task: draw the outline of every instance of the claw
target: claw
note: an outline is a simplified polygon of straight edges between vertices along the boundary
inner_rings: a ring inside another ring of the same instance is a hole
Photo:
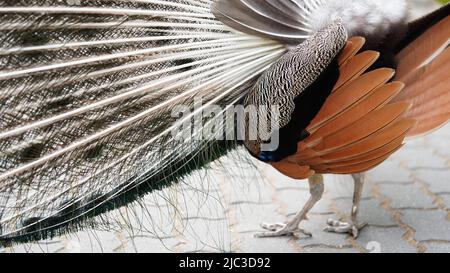
[[[289,236],[301,237],[297,234],[303,234],[311,238],[312,234],[298,227],[302,221],[307,219],[307,214],[312,208],[321,198],[324,190],[323,177],[322,175],[315,175],[309,178],[310,191],[311,195],[301,211],[297,213],[291,221],[287,223],[280,223],[270,224],[264,223],[260,226],[267,231],[262,233],[255,234],[254,236],[258,238],[278,237]]]
[[[353,224],[353,223],[334,220],[330,218],[327,222],[327,227],[325,227],[324,231],[334,233],[340,233],[342,234],[347,233],[351,235],[355,238],[357,238],[359,234],[359,231],[363,229],[367,224],[368,223],[364,223],[358,226]]]
[[[256,234],[255,235],[256,238],[266,238],[277,237],[296,236],[300,233],[310,237],[313,235],[309,232],[304,230],[293,225],[285,224],[281,223],[271,224],[264,223],[260,225],[264,229],[268,230],[268,232],[264,232]]]
[[[283,223],[268,224],[270,223],[262,223],[261,225],[261,229],[262,228],[266,230],[274,232],[275,231],[282,229],[287,225]]]

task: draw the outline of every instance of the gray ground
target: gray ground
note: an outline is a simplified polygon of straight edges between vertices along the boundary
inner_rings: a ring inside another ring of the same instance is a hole
[[[133,228],[124,228],[109,232],[88,230],[54,240],[0,250],[0,252],[188,252],[196,251],[275,252],[450,252],[450,126],[447,126],[429,136],[408,142],[407,146],[381,166],[370,172],[362,203],[361,219],[370,223],[357,240],[344,235],[329,234],[322,231],[327,219],[346,217],[350,211],[352,191],[351,178],[344,176],[326,176],[326,192],[322,201],[314,208],[309,220],[301,225],[313,233],[313,238],[291,238],[255,239],[252,235],[259,230],[259,223],[263,221],[282,221],[297,211],[305,202],[309,195],[306,183],[287,179],[264,165],[259,168],[266,181],[262,181],[253,174],[246,174],[241,178],[233,181],[222,172],[215,172],[207,197],[185,186],[182,198],[176,194],[180,191],[169,191],[163,197],[170,195],[170,200],[178,200],[185,205],[179,207],[180,212],[173,214],[169,208],[164,214],[165,201],[157,196],[148,196],[145,201],[145,210],[137,205],[131,210],[122,210],[121,221],[125,224],[132,222]],[[430,1],[415,0],[419,5],[416,14],[430,8]],[[203,183],[198,178],[186,184]],[[131,211],[135,213],[135,218],[125,213]],[[230,169],[239,168],[229,162]],[[159,222],[158,227],[150,223]],[[148,215],[154,218],[150,222]]]
[[[369,225],[356,240],[344,235],[329,234],[322,231],[328,218],[339,218],[347,216],[350,210],[352,190],[350,177],[343,176],[326,176],[326,194],[310,215],[310,220],[303,223],[304,227],[313,233],[313,238],[291,238],[255,239],[252,235],[259,230],[258,224],[263,220],[281,221],[295,213],[308,198],[307,184],[285,178],[269,168],[260,166],[267,182],[230,181],[225,175],[218,173],[214,175],[216,187],[209,189],[211,195],[203,206],[197,206],[204,203],[190,201],[187,209],[191,212],[190,216],[183,214],[186,218],[190,218],[188,228],[185,221],[174,217],[168,225],[181,226],[185,227],[185,232],[175,232],[172,226],[168,235],[160,239],[155,239],[153,231],[130,232],[129,228],[114,232],[88,231],[38,244],[17,246],[3,251],[8,252],[86,252],[93,251],[116,252],[168,252],[219,251],[214,247],[222,247],[224,251],[247,252],[437,252],[450,252],[450,125],[427,137],[408,142],[405,148],[382,165],[369,173],[369,181],[366,186],[362,203],[361,220],[367,221]],[[154,208],[154,200],[146,200],[149,206],[149,213],[156,217],[162,207]],[[221,207],[213,202],[215,194],[220,198]],[[202,199],[201,195],[196,194],[188,198]],[[144,216],[138,222],[145,225]]]

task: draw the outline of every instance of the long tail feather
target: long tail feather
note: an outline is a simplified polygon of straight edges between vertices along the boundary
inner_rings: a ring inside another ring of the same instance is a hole
[[[232,0],[228,1],[218,0],[213,4],[212,9],[217,18],[229,26],[242,32],[265,37],[289,43],[297,44],[309,37],[312,31],[308,25],[307,21],[299,18],[305,18],[305,12],[309,14],[308,8],[297,2],[293,2],[289,0],[273,1],[243,0]]]
[[[228,107],[240,101],[251,83],[274,61],[287,50],[279,43],[243,34],[223,25],[210,11],[211,0],[169,0],[165,1],[145,0],[85,0],[76,5],[69,5],[63,1],[34,0],[30,1],[2,1],[0,5],[0,151],[0,242],[24,241],[45,238],[79,225],[81,221],[134,200],[141,194],[170,185],[193,170],[203,167],[236,146],[234,142],[200,141],[203,131],[194,129],[187,139],[179,139],[173,132],[177,132],[183,122],[189,122],[214,105],[222,106],[222,115]],[[219,117],[210,117],[206,122],[213,124],[219,121]],[[179,105],[188,112],[180,118]],[[196,107],[196,98],[202,98],[201,107]]]
[[[407,135],[411,137],[423,135],[439,128],[450,121],[450,94],[449,90],[450,82],[450,47],[450,17],[448,13],[450,5],[447,6],[427,17],[421,20],[427,21],[427,27],[430,22],[435,22],[431,26],[397,54],[398,66],[398,71],[396,79],[404,82],[406,86],[404,91],[395,98],[395,101],[406,101],[412,103],[413,107],[406,117],[418,120],[418,126]],[[436,17],[441,20],[431,20]],[[442,14],[447,15],[442,19]],[[412,26],[418,25],[420,21]]]
[[[341,19],[349,37],[356,36],[364,36],[373,49],[381,45],[379,41],[401,39],[402,35],[397,34],[402,31],[406,24],[407,9],[405,0],[394,0],[387,2],[380,1],[340,0],[327,1],[321,0],[242,0],[216,0],[213,6],[213,12],[223,23],[242,32],[269,38],[291,44],[295,44],[307,39],[317,31],[324,28],[337,19]]]

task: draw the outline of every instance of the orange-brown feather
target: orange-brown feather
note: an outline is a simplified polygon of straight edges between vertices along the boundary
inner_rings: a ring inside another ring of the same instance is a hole
[[[323,173],[344,174],[350,174],[359,173],[367,171],[376,167],[382,163],[398,150],[399,149],[396,150],[391,152],[384,156],[377,159],[352,165],[340,167],[338,167],[331,169],[327,169],[320,171]]]
[[[362,74],[379,58],[380,54],[374,51],[366,51],[351,58],[345,63],[340,67],[340,76],[332,92],[337,92],[341,88],[346,85],[350,83]]]
[[[371,136],[375,133],[396,121],[399,118],[410,108],[410,104],[406,103],[398,103],[394,104],[391,104],[371,112],[354,123],[341,130],[322,138],[320,141],[309,143],[307,138],[305,142],[309,147],[313,148],[320,154],[324,154],[332,152],[354,144]]]
[[[338,60],[340,67],[340,76],[331,94],[308,128],[311,135],[298,144],[298,150],[296,154],[271,165],[282,173],[296,179],[306,178],[315,173],[333,173],[342,174],[353,173],[368,170],[378,165],[401,147],[407,132],[415,125],[415,121],[404,117],[412,105],[407,102],[389,103],[403,90],[404,84],[400,82],[387,83],[394,75],[394,70],[385,68],[366,72],[379,56],[379,52],[367,51],[357,54],[364,44],[364,38],[352,38],[348,43]]]
[[[338,58],[338,63],[340,66],[344,65],[347,61],[357,54],[365,44],[365,38],[361,37],[354,37],[349,39],[347,44],[343,50]]]
[[[405,89],[393,100],[397,102],[404,101],[411,102],[413,106],[406,117],[418,120],[418,125],[408,133],[409,138],[422,135],[432,132],[449,122],[450,118],[450,50],[449,46],[450,42],[450,16],[448,16],[432,26],[424,33],[402,50],[397,56],[398,66],[396,79],[405,82]]]
[[[322,160],[325,162],[335,162],[340,160],[351,159],[355,157],[369,153],[389,143],[394,139],[403,139],[408,131],[416,125],[416,120],[403,119],[396,122],[392,125],[381,130],[375,134],[368,138],[362,141],[344,149],[331,153],[321,156]]]
[[[450,16],[448,16],[433,26],[406,47],[398,54],[397,58],[399,61],[397,68],[397,76],[400,80],[423,65],[423,64],[432,59],[448,46],[450,42]]]
[[[401,147],[406,136],[414,136],[427,133],[441,126],[450,120],[450,75],[450,48],[447,48],[450,40],[450,15],[425,32],[398,54],[398,67],[395,82],[387,83],[393,77],[393,71],[389,69],[382,69],[366,72],[379,56],[378,52],[368,51],[357,54],[364,44],[364,39],[359,37],[350,39],[338,59],[340,70],[340,76],[331,94],[316,117],[312,121],[308,129],[311,134],[308,138],[298,144],[298,153],[280,162],[272,164],[277,170],[295,179],[305,178],[315,173],[324,173],[347,174],[366,171],[380,164]]]
[[[325,125],[349,109],[362,99],[387,82],[394,75],[394,71],[391,69],[383,68],[368,73],[361,76],[356,80],[354,80],[345,86],[337,89],[338,90],[331,94],[316,117],[313,120],[307,130],[312,133],[319,129],[317,128]]]

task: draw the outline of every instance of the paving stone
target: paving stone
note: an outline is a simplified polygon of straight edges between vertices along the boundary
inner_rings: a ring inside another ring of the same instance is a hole
[[[380,201],[372,199],[370,200],[362,200],[360,204],[360,211],[358,217],[358,221],[361,223],[368,223],[369,225],[382,226],[391,226],[396,225],[395,221],[393,220],[391,216],[386,210],[381,207]],[[351,210],[352,206],[352,200],[336,200],[335,203],[341,212],[345,212],[346,220],[350,217]]]
[[[153,194],[146,197],[144,201],[146,208],[134,207],[131,211],[137,215],[128,217],[118,213],[111,214],[122,221],[125,220],[136,229],[155,229],[160,236],[170,234],[174,226],[173,209],[166,201],[176,199],[180,202],[181,218],[189,210],[189,216],[194,219],[188,226],[188,232],[182,236],[158,240],[149,232],[104,232],[88,230],[47,242],[16,246],[12,248],[0,249],[0,252],[132,252],[215,251],[211,245],[242,252],[359,252],[354,247],[348,247],[349,241],[345,235],[325,233],[322,229],[327,219],[338,217],[329,213],[332,204],[336,204],[338,211],[347,214],[351,205],[350,199],[353,194],[353,184],[349,176],[325,176],[326,192],[323,199],[312,211],[309,221],[305,221],[301,225],[313,232],[314,238],[295,240],[287,238],[255,239],[252,235],[262,221],[284,221],[287,215],[297,212],[309,196],[307,181],[296,181],[280,175],[276,170],[254,160],[250,163],[257,165],[262,172],[252,171],[233,159],[240,154],[238,150],[229,157],[224,157],[221,164],[216,164],[212,170],[208,170],[210,176],[204,176],[205,172],[200,172],[179,188],[186,190],[181,199],[178,195],[181,191],[166,191],[159,196]],[[410,172],[400,166],[406,166],[430,185],[429,189],[434,193],[450,192],[450,126],[445,126],[431,135],[409,141],[404,149],[394,155],[387,161],[369,173],[369,181],[365,188],[363,198],[370,198],[373,185],[379,185],[383,194],[391,199],[393,207],[413,207],[430,208],[430,200],[424,193],[408,184],[412,181]],[[450,227],[446,211],[402,210],[402,221],[416,230],[416,240],[450,240]],[[364,248],[370,243],[379,242],[382,252],[414,252],[415,250],[401,238],[404,230],[400,228],[383,228],[371,226],[363,230],[357,242]],[[381,208],[378,199],[362,200],[361,219],[375,225],[389,225],[394,224],[388,213]],[[436,2],[428,0],[410,0],[409,4],[415,7],[412,11],[411,18],[416,18],[438,6]],[[448,243],[429,241],[423,243],[430,252],[450,252]],[[229,221],[210,220],[215,217],[219,220],[224,213],[230,217]],[[448,206],[450,197],[446,195],[439,195]],[[441,168],[446,171],[423,170],[424,167]],[[201,236],[208,246],[202,246],[196,236]],[[202,190],[215,201],[205,200]],[[205,181],[204,177],[210,177],[210,181]],[[212,238],[218,234],[217,241]]]
[[[406,164],[410,168],[421,168],[425,167],[436,168],[447,168],[448,166],[446,160],[443,159],[435,154],[434,155],[434,150],[426,147],[421,148],[413,149],[406,149],[401,151],[397,156],[397,157],[401,162]]]
[[[417,138],[409,140],[408,139],[405,143],[406,145],[402,148],[401,152],[398,152],[394,154],[394,157],[401,156],[402,152],[405,150],[413,150],[418,148],[420,149],[427,146],[429,144],[429,140],[425,137],[420,137],[422,138]]]
[[[425,137],[428,139],[434,139],[434,136],[450,136],[450,124],[447,124],[438,130],[434,132],[432,133],[434,134],[428,135]]]
[[[388,185],[390,184],[384,184],[379,186],[381,194],[385,196],[391,200],[390,207],[398,209],[405,208],[435,208],[437,207],[433,204],[433,200],[423,192],[421,191],[417,185],[413,184],[402,185],[396,184]]]
[[[325,184],[326,190],[330,195],[333,199],[352,199],[354,192],[354,183],[353,178],[349,175],[327,175],[325,180]],[[363,188],[362,198],[372,198],[372,192],[373,184],[371,180],[368,180],[365,184]]]
[[[283,208],[286,212],[288,214],[292,214],[297,212],[300,211],[310,197],[310,193],[309,190],[302,190],[290,189],[292,190],[288,190],[278,191],[276,193],[276,197],[279,202],[283,204]],[[320,200],[319,203],[321,203]]]
[[[53,253],[58,252],[64,249],[65,246],[62,240],[54,240],[52,241],[42,242],[31,244],[23,244],[15,246],[14,247],[5,249],[4,253]]]
[[[333,248],[335,247],[319,247],[313,246],[315,247],[306,247],[304,250],[305,253],[313,253],[311,254],[318,253],[359,253],[361,252],[356,249],[351,247]]]
[[[186,243],[178,248],[178,252],[195,252],[199,251],[208,252],[230,252],[232,248],[230,248],[232,239],[229,227],[229,222],[227,218],[191,218],[183,223],[180,233],[182,233],[183,241]]]
[[[446,170],[447,169],[440,170],[426,169],[422,169],[424,170],[419,170],[415,171],[416,174],[418,178],[425,182],[429,185],[429,190],[434,193],[437,193],[450,192],[450,169]]]
[[[361,233],[357,240],[358,243],[363,246],[369,251],[376,251],[382,253],[416,253],[417,249],[409,244],[405,240],[401,239],[405,232],[399,227],[393,228],[388,228],[368,226]]]
[[[170,238],[166,239],[165,238],[159,239],[143,235],[141,236],[136,236],[132,238],[126,238],[126,244],[116,251],[120,252],[129,253],[171,253],[175,252],[175,249],[179,241],[174,238]]]
[[[312,215],[309,217],[309,221],[306,221],[301,224],[301,227],[308,231],[312,233],[313,237],[300,240],[297,241],[298,244],[304,247],[313,246],[330,246],[333,248],[342,248],[346,247],[350,245],[346,235],[324,232],[323,229],[326,225],[327,220],[330,218],[336,219],[337,217],[336,215],[332,215],[328,216],[324,215]]]
[[[79,232],[66,237],[65,242],[65,248],[60,252],[71,253],[112,253],[123,244],[117,236],[117,232],[111,232],[95,231],[91,230],[88,232]]]
[[[401,218],[403,222],[414,229],[416,233],[414,237],[417,241],[436,240],[450,240],[450,221],[447,220],[447,213],[440,210],[434,211],[409,210],[400,212],[402,214]]]
[[[270,193],[272,186],[264,181],[255,181],[251,183],[248,183],[244,185],[237,183],[230,185],[231,190],[229,194],[230,198],[229,202],[232,205],[244,203],[259,204],[272,203],[272,198],[269,193]],[[296,190],[295,184],[291,185],[289,184],[285,186]]]
[[[450,210],[450,193],[446,193],[448,194],[442,194],[438,196],[441,198],[445,205],[448,210]]]
[[[310,215],[326,215],[333,214],[332,205],[333,200],[329,197],[327,192],[322,199],[312,208],[309,214]],[[294,213],[298,212],[299,211],[298,209],[292,211],[291,214]]]
[[[254,238],[252,234],[246,234],[241,237],[238,250],[239,252],[250,253],[296,253],[300,252],[299,248],[294,247],[291,242],[292,238]]]
[[[279,214],[280,207],[273,204],[266,205],[243,205],[233,210],[234,218],[239,221],[233,225],[233,231],[240,233],[245,232],[253,232],[260,231],[260,224],[264,222],[273,223],[283,222],[287,220],[287,215]]]
[[[406,170],[401,167],[399,162],[391,160],[388,160],[371,171],[367,173],[369,180],[375,183],[384,182],[411,182],[411,174]]]
[[[432,242],[430,243],[426,242],[422,244],[427,248],[427,252],[430,253],[450,253],[450,242]]]
[[[428,144],[429,147],[434,148],[434,151],[441,155],[450,156],[450,143],[449,138],[450,140],[450,135],[440,135],[438,133],[434,134],[433,133],[432,141],[429,141]]]

